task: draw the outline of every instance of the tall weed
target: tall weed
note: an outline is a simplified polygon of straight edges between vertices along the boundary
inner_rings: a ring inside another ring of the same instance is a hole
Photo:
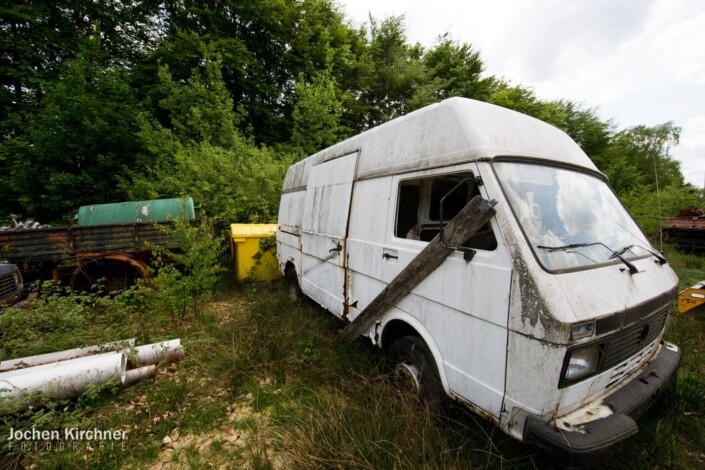
[[[29,307],[10,307],[5,309],[0,317],[0,360],[57,351],[130,337],[139,331],[139,326],[135,324],[137,307],[133,298],[134,290],[130,289],[109,297],[99,294],[99,286],[92,292],[75,292],[52,281],[33,286],[40,294]]]

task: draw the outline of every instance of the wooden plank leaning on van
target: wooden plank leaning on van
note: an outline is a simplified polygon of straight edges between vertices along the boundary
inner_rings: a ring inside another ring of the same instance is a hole
[[[346,326],[343,333],[346,340],[350,342],[369,329],[379,317],[406,295],[441,264],[457,247],[463,244],[491,219],[494,215],[493,203],[489,203],[480,196],[476,196],[443,228],[442,235],[440,232],[373,300],[351,323]]]

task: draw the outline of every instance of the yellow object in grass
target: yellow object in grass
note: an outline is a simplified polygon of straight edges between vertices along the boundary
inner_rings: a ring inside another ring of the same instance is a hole
[[[275,279],[283,276],[278,268],[276,256],[276,244],[275,240],[277,224],[231,224],[231,251],[235,264],[236,278],[241,281],[246,280],[253,280],[258,281]]]

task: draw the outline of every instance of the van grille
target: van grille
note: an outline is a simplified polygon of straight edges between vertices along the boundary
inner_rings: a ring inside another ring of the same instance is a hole
[[[13,273],[11,271],[10,273],[4,274],[0,276],[0,303],[4,303],[9,301],[19,294],[20,292],[19,286],[17,284]]]
[[[611,376],[607,388],[618,382],[632,371],[638,367],[648,359],[656,349],[658,345],[658,341],[654,341],[641,351],[620,364],[616,367]]]
[[[623,366],[633,366],[624,368],[623,373],[626,374],[639,364],[640,361],[627,360],[631,358],[641,351],[640,357],[648,347],[655,341],[664,329],[666,320],[670,310],[670,305],[648,318],[608,337],[607,341],[603,346],[603,360],[601,369],[606,370],[618,365]],[[619,364],[625,362],[627,364]]]
[[[621,330],[597,339],[587,344],[581,344],[567,351],[559,384],[559,389],[614,368],[608,386],[612,385],[641,365],[652,356],[658,344],[659,337],[663,331],[671,308],[670,304],[662,307],[657,311],[644,319],[625,327]],[[592,374],[585,375],[573,381],[566,380],[565,375],[572,353],[577,350],[599,346],[600,354],[600,362]]]

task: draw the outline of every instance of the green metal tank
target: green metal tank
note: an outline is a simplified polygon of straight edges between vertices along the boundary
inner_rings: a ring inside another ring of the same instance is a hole
[[[190,198],[176,198],[92,205],[80,207],[78,213],[78,226],[84,226],[105,225],[109,224],[165,222],[185,216],[190,220],[195,219],[194,201]]]

